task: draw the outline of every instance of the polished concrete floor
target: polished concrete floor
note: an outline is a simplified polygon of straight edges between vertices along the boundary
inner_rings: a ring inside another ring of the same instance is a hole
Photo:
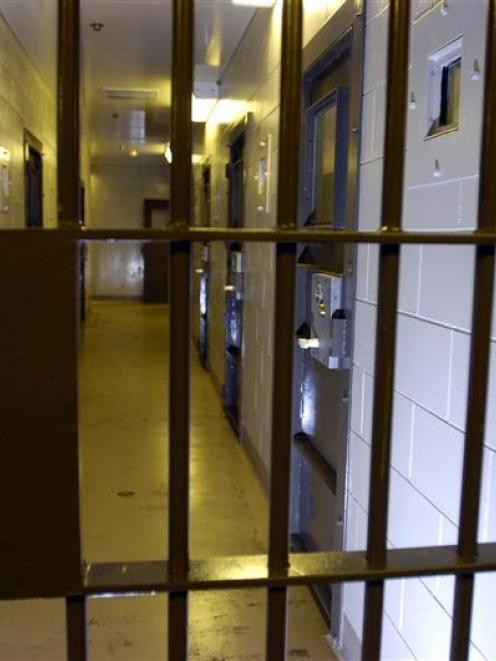
[[[81,368],[82,510],[84,556],[87,561],[111,561],[161,559],[166,557],[168,489],[167,464],[167,392],[168,386],[167,309],[160,306],[144,306],[134,302],[93,302],[82,339]],[[266,551],[268,512],[266,498],[252,468],[223,415],[217,393],[192,352],[191,556],[200,557],[258,553]],[[190,595],[190,658],[204,661],[253,660],[263,659],[266,606],[264,590],[240,590]],[[88,607],[89,658],[93,661],[158,661],[166,658],[167,601],[164,596],[90,600]],[[0,604],[0,661],[57,661],[64,658],[64,610],[61,601]],[[290,592],[288,658],[323,660],[334,659],[327,642],[325,625],[307,590],[301,587]]]

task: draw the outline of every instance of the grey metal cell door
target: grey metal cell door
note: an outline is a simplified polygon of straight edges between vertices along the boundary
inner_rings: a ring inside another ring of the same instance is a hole
[[[224,390],[224,408],[227,416],[235,432],[239,435],[241,393],[243,317],[244,257],[242,244],[238,242],[228,242],[227,247],[225,298],[226,311],[225,316],[226,358]],[[244,226],[244,203],[245,199],[244,180],[244,157],[245,135],[244,131],[237,134],[230,147],[230,160],[226,170],[228,181],[228,223],[230,228],[240,228]]]
[[[295,402],[294,436],[295,444],[293,519],[293,544],[301,550],[312,551],[339,550],[343,548],[343,532],[347,446],[348,406],[350,387],[350,332],[353,286],[352,272],[353,254],[345,245],[300,246],[298,257],[296,321]],[[344,50],[337,58],[330,57],[305,78],[305,146],[302,177],[303,187],[300,222],[302,226],[345,230],[347,223],[347,192],[349,131],[349,96],[350,62],[349,51]],[[314,594],[322,611],[335,633],[338,625],[340,589],[323,586],[314,589]]]
[[[201,247],[201,257],[199,271],[200,278],[199,283],[199,340],[198,347],[200,361],[206,369],[208,362],[209,320],[210,280],[210,245],[206,241]],[[210,227],[211,184],[211,166],[208,164],[203,167],[202,174],[201,213],[204,226]]]

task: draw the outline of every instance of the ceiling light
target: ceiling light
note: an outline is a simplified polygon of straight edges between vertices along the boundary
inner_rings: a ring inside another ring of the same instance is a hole
[[[247,101],[231,99],[221,99],[217,104],[210,116],[209,120],[214,124],[230,124],[241,119],[246,115],[248,108]]]
[[[202,123],[206,122],[213,109],[217,102],[217,98],[197,98],[193,93],[192,102],[192,121],[196,123]]]
[[[138,151],[134,149],[129,152],[129,153],[131,157],[136,158],[138,155]]]
[[[121,88],[103,87],[103,93],[106,98],[125,100],[155,100],[158,95],[158,91],[153,89],[135,88]]]
[[[242,6],[262,8],[271,8],[275,5],[275,0],[232,0],[232,4],[236,6]]]
[[[96,21],[91,23],[90,22],[90,27],[96,32],[100,32],[104,28],[104,24],[102,22]]]
[[[164,157],[167,163],[171,165],[173,161],[173,156],[170,142],[169,144],[168,142],[165,147],[164,153]],[[198,164],[202,163],[203,159],[204,158],[202,154],[192,154],[192,164]]]

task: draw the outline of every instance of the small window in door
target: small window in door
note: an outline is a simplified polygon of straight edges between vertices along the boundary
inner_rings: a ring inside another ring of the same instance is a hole
[[[337,117],[336,104],[332,104],[321,111],[315,116],[314,139],[315,150],[314,173],[314,219],[317,224],[328,224],[332,226],[334,222],[335,171],[336,149],[336,121]]]
[[[336,229],[345,228],[348,155],[348,96],[346,88],[337,88],[329,95],[311,106],[307,111],[308,135],[307,170],[305,187],[306,193],[306,224]]]
[[[448,132],[458,130],[460,121],[461,90],[462,74],[462,39],[458,39],[435,53],[429,59],[429,75],[430,79],[429,100],[429,111],[427,139]]]

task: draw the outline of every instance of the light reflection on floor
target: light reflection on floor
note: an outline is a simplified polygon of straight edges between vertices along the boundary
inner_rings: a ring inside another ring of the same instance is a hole
[[[93,302],[82,341],[81,382],[81,435],[83,447],[83,522],[85,559],[91,561],[149,560],[166,558],[167,538],[167,313],[164,307],[124,302]],[[268,512],[265,496],[248,461],[223,416],[219,400],[208,377],[193,354],[192,369],[191,556],[198,557],[260,553],[266,549]],[[266,597],[263,589],[191,594],[190,605],[190,658],[205,661],[264,659]],[[163,596],[91,600],[88,605],[89,660],[156,661],[166,658],[167,601]],[[64,659],[64,610],[61,601],[0,604],[0,661],[56,661]],[[333,659],[325,638],[327,630],[307,590],[302,587],[291,591],[288,658]]]

